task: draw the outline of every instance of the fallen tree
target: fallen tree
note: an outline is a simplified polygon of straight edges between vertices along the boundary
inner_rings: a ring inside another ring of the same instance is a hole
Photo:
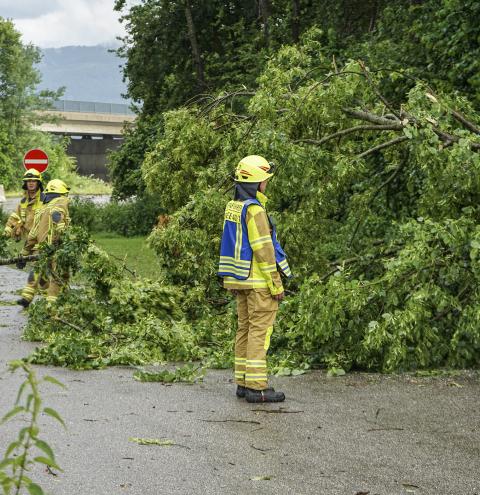
[[[266,68],[253,95],[245,90],[198,99],[186,107],[163,114],[164,129],[152,151],[146,156],[142,171],[147,187],[169,217],[150,234],[149,243],[157,252],[161,270],[154,281],[131,282],[125,274],[112,273],[101,256],[85,259],[81,271],[91,285],[60,300],[56,316],[78,327],[67,329],[58,318],[45,327],[45,306],[34,305],[26,336],[51,343],[35,355],[35,360],[82,367],[173,358],[197,359],[223,366],[229,365],[234,324],[231,300],[219,285],[215,276],[224,205],[228,201],[233,168],[241,157],[255,152],[277,162],[280,168],[269,186],[270,206],[296,277],[287,288],[289,296],[282,305],[272,344],[272,367],[285,373],[311,366],[388,371],[446,366],[476,366],[480,355],[480,331],[477,324],[480,305],[480,230],[478,226],[480,195],[479,117],[468,101],[457,95],[437,94],[423,81],[411,81],[409,92],[391,103],[382,93],[383,84],[393,85],[402,74],[397,71],[369,70],[363,63],[353,60],[340,69],[322,58],[321,48],[313,36],[301,47],[283,47]],[[159,319],[155,314],[156,302],[171,292],[176,295],[181,316]],[[80,357],[71,357],[77,343]],[[142,294],[159,294],[151,299]]]

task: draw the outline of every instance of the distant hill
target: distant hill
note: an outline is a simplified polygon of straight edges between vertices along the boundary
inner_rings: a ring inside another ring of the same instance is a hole
[[[38,67],[42,75],[42,82],[39,89],[56,89],[62,86],[66,87],[64,98],[74,100],[95,101],[111,103],[128,103],[120,95],[126,91],[126,87],[122,80],[120,65],[121,61],[115,54],[108,51],[112,47],[100,46],[69,46],[58,48],[48,48],[42,50],[43,58]]]

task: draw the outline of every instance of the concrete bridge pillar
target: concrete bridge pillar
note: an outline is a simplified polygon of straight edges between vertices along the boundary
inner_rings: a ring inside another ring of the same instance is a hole
[[[108,172],[106,166],[107,156],[108,152],[118,149],[122,142],[121,138],[110,136],[104,136],[100,139],[92,136],[84,136],[80,138],[71,138],[70,143],[67,149],[67,154],[77,159],[77,171],[82,175],[94,176],[103,180],[108,180]]]

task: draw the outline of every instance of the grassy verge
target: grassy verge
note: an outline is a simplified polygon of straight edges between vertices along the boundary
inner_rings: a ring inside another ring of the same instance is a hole
[[[112,186],[109,184],[104,182],[99,179],[84,177],[79,180],[75,180],[72,184],[68,179],[62,179],[67,185],[71,187],[70,194],[73,195],[111,195],[112,191]],[[7,198],[16,197],[23,197],[23,189],[18,189],[16,190],[9,190],[4,193]]]
[[[153,251],[146,244],[146,237],[134,237],[128,238],[114,234],[108,233],[96,233],[92,236],[98,246],[102,248],[110,255],[125,262],[125,265],[130,269],[136,272],[139,276],[152,279],[156,278],[158,271],[157,259]]]

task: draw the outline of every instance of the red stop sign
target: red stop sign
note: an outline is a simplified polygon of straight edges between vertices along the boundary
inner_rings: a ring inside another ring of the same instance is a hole
[[[48,167],[48,156],[43,150],[39,149],[33,149],[29,151],[24,155],[23,162],[25,169],[34,169],[41,173],[43,173]]]

